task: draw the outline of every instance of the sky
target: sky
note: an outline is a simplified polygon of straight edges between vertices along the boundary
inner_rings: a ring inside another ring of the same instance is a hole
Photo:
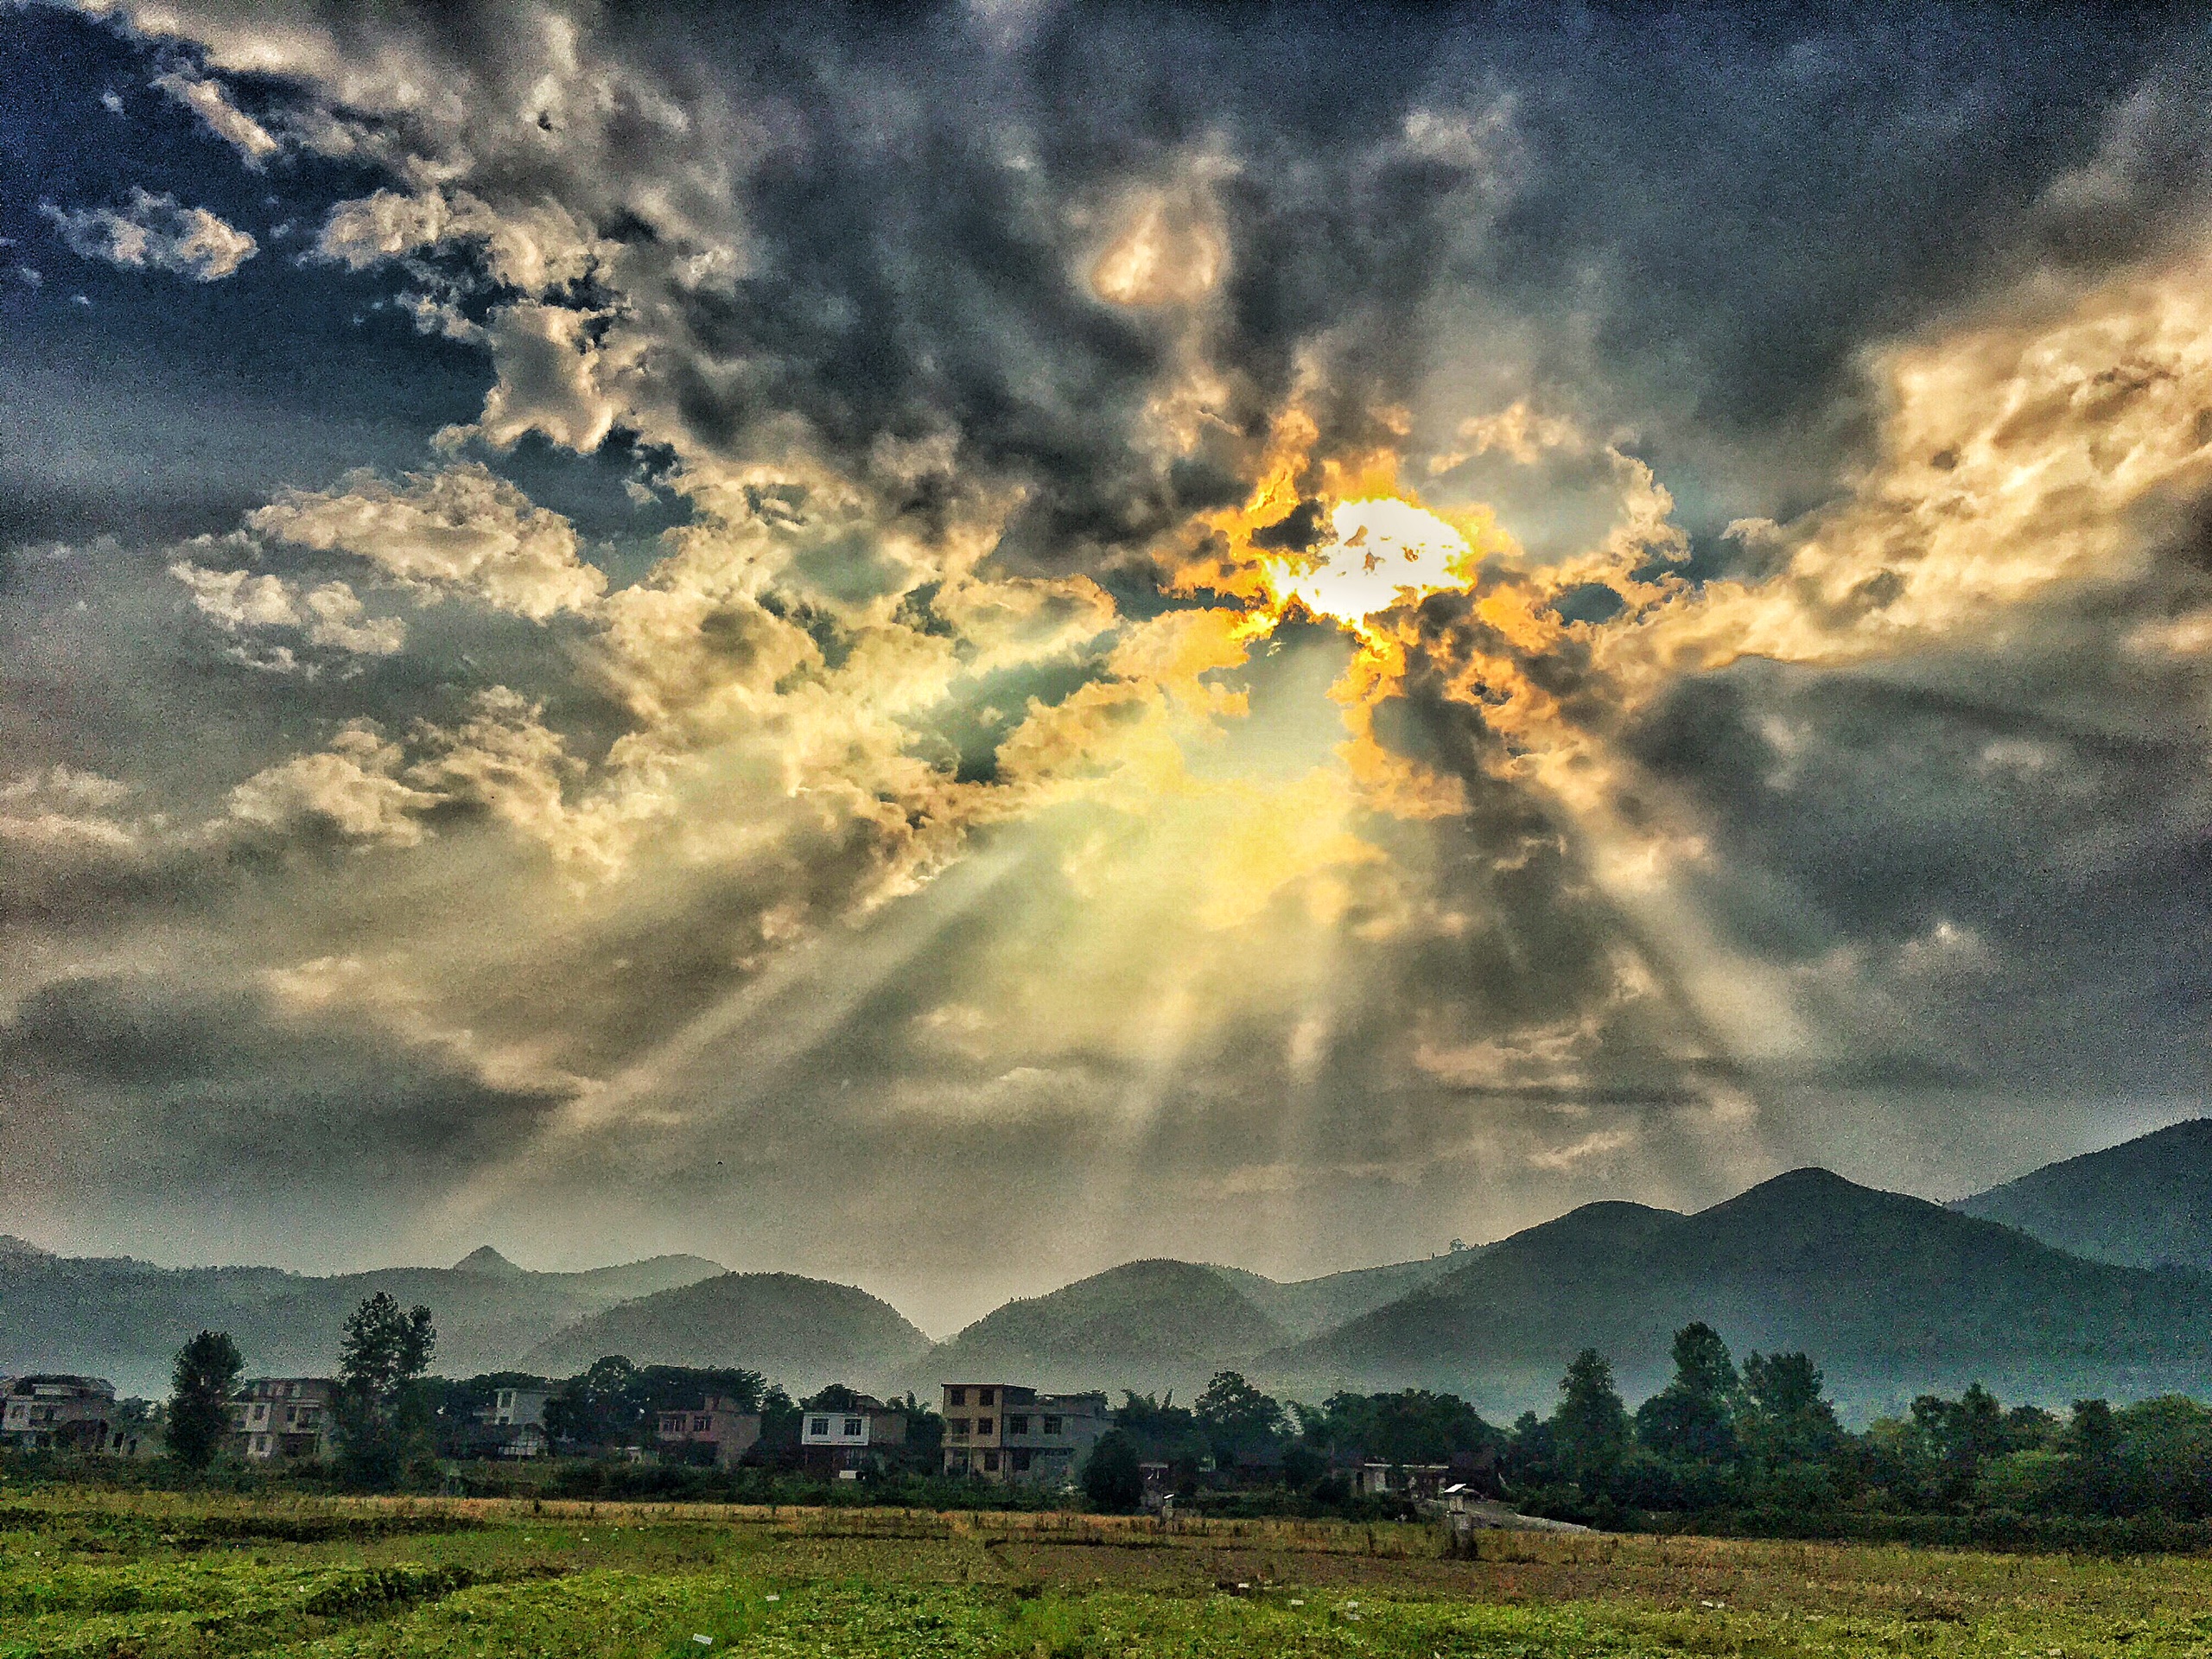
[[[120,0],[0,8],[0,1227],[61,1250],[328,1269],[450,1259],[486,1241],[530,1267],[573,1268],[671,1249],[864,1284],[933,1332],[1133,1256],[1175,1255],[1295,1277],[1491,1239],[1600,1197],[1694,1209],[1801,1164],[1942,1199],[2205,1109],[2212,963],[2212,29],[2182,9],[1098,8],[1000,0],[935,8]]]

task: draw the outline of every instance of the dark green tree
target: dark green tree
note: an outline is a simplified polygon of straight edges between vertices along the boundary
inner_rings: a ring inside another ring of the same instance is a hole
[[[1911,1404],[1911,1420],[1922,1436],[1935,1465],[1936,1496],[1944,1503],[1959,1503],[1968,1497],[1986,1465],[2012,1449],[2001,1404],[1986,1387],[1975,1382],[1955,1402],[1934,1395],[1917,1396]]]
[[[1235,1461],[1278,1437],[1287,1427],[1281,1404],[1249,1383],[1242,1375],[1230,1370],[1217,1373],[1197,1400],[1193,1414],[1208,1436],[1218,1460]]]
[[[1445,1462],[1456,1456],[1503,1445],[1503,1436],[1458,1396],[1412,1389],[1364,1395],[1344,1391],[1331,1395],[1319,1408],[1300,1408],[1301,1427],[1307,1441],[1328,1449],[1394,1463]]]
[[[1847,1439],[1823,1391],[1824,1377],[1806,1354],[1748,1355],[1742,1370],[1743,1389],[1738,1414],[1738,1436],[1746,1452],[1770,1465],[1826,1462],[1836,1459]]]
[[[1281,1462],[1283,1484],[1292,1491],[1302,1491],[1327,1474],[1329,1463],[1325,1454],[1302,1441],[1293,1443],[1284,1449]]]
[[[2108,1402],[2101,1398],[2075,1401],[2064,1442],[2071,1464],[2080,1503],[2093,1513],[2115,1513],[2120,1486],[2120,1441],[2118,1427]]]
[[[642,1391],[637,1370],[626,1356],[612,1355],[597,1358],[586,1370],[560,1384],[548,1402],[544,1418],[547,1433],[555,1441],[585,1446],[633,1443],[641,1431],[643,1411]]]
[[[1732,1458],[1737,1450],[1734,1421],[1739,1381],[1726,1344],[1712,1326],[1697,1321],[1676,1332],[1672,1346],[1675,1373],[1667,1388],[1643,1402],[1637,1413],[1637,1438],[1643,1446],[1664,1459],[1717,1464]]]
[[[1109,1431],[1095,1444],[1084,1465],[1081,1479],[1085,1492],[1095,1509],[1109,1513],[1129,1513],[1140,1507],[1142,1497],[1142,1475],[1135,1445],[1128,1434],[1118,1429]]]
[[[379,1491],[397,1486],[412,1459],[428,1455],[432,1443],[429,1402],[416,1385],[427,1370],[437,1341],[429,1308],[420,1305],[404,1312],[389,1293],[378,1292],[364,1300],[347,1319],[340,1354],[337,1417],[342,1466],[351,1483]]]
[[[1549,1423],[1551,1450],[1562,1472],[1593,1496],[1616,1475],[1629,1443],[1629,1421],[1609,1362],[1594,1349],[1584,1349],[1573,1360],[1560,1381],[1561,1400]]]
[[[243,1373],[243,1359],[229,1334],[203,1330],[188,1341],[175,1357],[166,1440],[168,1452],[188,1469],[202,1471],[211,1464],[230,1430],[229,1404]]]
[[[1196,1469],[1201,1460],[1214,1451],[1211,1428],[1200,1423],[1190,1408],[1173,1405],[1172,1391],[1162,1398],[1125,1390],[1124,1403],[1113,1413],[1114,1427],[1130,1438],[1141,1458]]]

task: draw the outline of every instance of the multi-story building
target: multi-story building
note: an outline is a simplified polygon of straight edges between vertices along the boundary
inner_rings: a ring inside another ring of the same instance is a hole
[[[1041,1394],[1027,1386],[1000,1383],[943,1383],[944,1472],[1013,1484],[1064,1484],[1071,1480],[1088,1452],[1110,1426],[1109,1407],[1104,1393]]]
[[[485,1412],[483,1421],[491,1425],[505,1427],[542,1425],[545,1408],[551,1396],[550,1389],[502,1388],[495,1391],[493,1402]]]
[[[12,1379],[0,1412],[0,1438],[22,1449],[57,1449],[105,1452],[120,1419],[114,1389],[105,1379],[64,1374],[33,1374]]]
[[[551,1389],[513,1387],[496,1389],[492,1403],[477,1413],[481,1427],[472,1439],[471,1448],[475,1453],[505,1459],[526,1459],[542,1456],[550,1445],[543,1423],[545,1408],[551,1396]]]
[[[880,1457],[887,1448],[905,1445],[908,1421],[905,1408],[865,1395],[855,1395],[842,1391],[804,1407],[800,1427],[802,1459],[811,1467],[827,1469],[843,1478],[855,1478],[872,1457]]]
[[[334,1449],[337,1382],[326,1377],[257,1378],[248,1382],[229,1406],[233,1447],[250,1461],[327,1458]]]
[[[656,1440],[664,1449],[703,1445],[713,1446],[715,1464],[725,1467],[735,1463],[760,1439],[761,1420],[758,1414],[741,1411],[736,1402],[721,1396],[706,1396],[698,1408],[664,1410],[658,1414]]]

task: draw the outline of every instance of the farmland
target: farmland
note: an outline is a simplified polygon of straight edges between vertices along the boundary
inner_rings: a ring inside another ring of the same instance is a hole
[[[2212,1646],[2212,1560],[2172,1557],[2126,1560],[1678,1538],[1484,1534],[1475,1559],[1447,1559],[1427,1527],[1272,1522],[1152,1522],[1092,1516],[416,1500],[243,1499],[74,1491],[0,1497],[0,1659],[207,1659],[284,1654],[520,1659],[522,1656],[1006,1656],[1007,1659],[1122,1659],[1126,1656],[1706,1655],[2200,1656]]]

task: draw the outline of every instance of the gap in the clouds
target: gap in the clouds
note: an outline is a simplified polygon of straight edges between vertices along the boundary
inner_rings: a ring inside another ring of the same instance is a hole
[[[1217,779],[1288,779],[1332,762],[1335,748],[1347,737],[1341,709],[1327,695],[1355,654],[1351,638],[1336,625],[1285,620],[1266,641],[1255,642],[1245,665],[1208,672],[1201,679],[1246,693],[1248,711],[1243,719],[1224,721],[1224,741],[1216,745],[1192,745],[1186,749],[1185,764],[1196,777]]]
[[[630,429],[617,427],[597,449],[583,455],[529,432],[505,452],[482,454],[480,457],[492,470],[511,480],[536,505],[559,513],[570,521],[585,543],[583,556],[607,572],[611,588],[626,587],[645,577],[665,555],[663,532],[694,522],[691,498],[666,485],[676,459],[664,447],[643,443]]]
[[[1081,657],[1075,659],[1017,666],[958,683],[947,702],[938,706],[919,727],[906,752],[953,772],[957,783],[996,784],[999,746],[1024,721],[1032,698],[1046,707],[1057,706],[1086,685],[1109,676],[1103,657]]]
[[[190,111],[149,83],[187,60],[80,16],[41,9],[12,12],[0,37],[0,158],[11,188],[0,193],[0,229],[10,280],[0,283],[0,381],[10,388],[0,434],[0,545],[125,530],[143,540],[231,530],[240,513],[285,485],[322,488],[352,467],[421,465],[432,432],[474,416],[493,378],[482,352],[420,333],[388,302],[391,277],[301,263],[330,206],[384,181],[375,170],[301,154],[253,172]],[[208,210],[257,240],[257,251],[227,277],[203,283],[161,270],[120,268],[73,252],[41,211],[126,207],[137,189]],[[119,113],[102,106],[105,92],[120,99]]]

